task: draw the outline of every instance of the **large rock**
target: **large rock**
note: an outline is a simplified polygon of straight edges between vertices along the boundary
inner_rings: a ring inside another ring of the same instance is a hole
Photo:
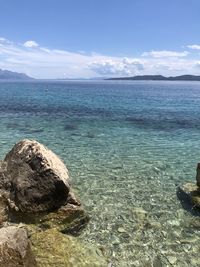
[[[35,267],[37,266],[35,258],[30,246],[30,243],[28,239],[27,232],[24,228],[20,228],[13,226],[8,226],[10,227],[5,227],[0,229],[0,267]]]
[[[10,187],[10,201],[16,209],[22,212],[31,212],[50,211],[60,207],[60,206],[65,204],[69,198],[76,203],[76,198],[71,197],[69,182],[69,178],[68,171],[63,162],[50,150],[38,142],[29,140],[23,140],[16,144],[10,152],[6,156],[4,161],[7,165],[6,175],[7,179],[7,187]]]

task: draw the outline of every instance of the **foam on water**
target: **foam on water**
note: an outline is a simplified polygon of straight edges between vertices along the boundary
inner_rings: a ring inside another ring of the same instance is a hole
[[[112,82],[45,82],[23,83],[0,83],[0,154],[2,158],[18,139],[33,138],[46,145],[54,151],[64,160],[70,171],[74,186],[91,217],[91,221],[79,238],[97,244],[110,259],[114,266],[166,266],[200,266],[199,254],[200,244],[200,218],[183,209],[176,195],[177,185],[187,181],[194,181],[196,165],[200,158],[199,146],[200,142],[200,83],[158,82]]]

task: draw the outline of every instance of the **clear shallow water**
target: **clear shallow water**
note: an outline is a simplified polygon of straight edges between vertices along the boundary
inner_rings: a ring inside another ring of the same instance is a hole
[[[200,83],[158,82],[104,82],[64,82],[0,83],[0,155],[2,159],[14,143],[24,138],[35,139],[45,144],[59,155],[64,160],[70,171],[74,186],[91,217],[91,221],[79,238],[83,239],[100,246],[102,250],[110,259],[114,266],[200,266],[199,252],[200,248],[200,217],[196,217],[183,209],[176,195],[176,186],[186,181],[195,181],[196,162],[200,161]]]

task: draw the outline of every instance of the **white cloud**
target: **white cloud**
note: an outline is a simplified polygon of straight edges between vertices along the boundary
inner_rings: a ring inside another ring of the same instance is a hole
[[[31,48],[37,47],[40,45],[36,42],[31,40],[27,41],[24,43],[25,48],[26,47]]]
[[[163,50],[161,51],[155,51],[145,52],[141,55],[144,57],[152,57],[157,58],[172,57],[184,57],[188,55],[190,53],[187,51],[179,52],[175,51],[171,51]]]
[[[187,47],[191,49],[198,50],[200,50],[200,45],[199,45],[193,44],[195,45],[188,45]]]
[[[91,63],[89,67],[96,72],[101,75],[106,76],[113,76],[113,75],[117,76],[121,76],[128,75],[126,76],[135,75],[139,72],[138,71],[143,70],[143,64],[138,61],[131,59],[127,58],[123,58],[121,59],[107,59],[95,61]]]
[[[200,67],[199,55],[196,57],[187,57],[188,52],[167,51],[156,51],[146,52],[141,56],[136,58],[126,57],[113,57],[99,54],[92,52],[89,54],[86,53],[72,52],[66,50],[54,49],[39,46],[35,41],[28,41],[23,44],[15,43],[4,38],[0,38],[0,68],[14,71],[27,73],[29,75],[36,78],[86,78],[102,76],[107,77],[130,76],[148,74],[162,74],[168,76],[186,74],[199,74],[199,65]]]

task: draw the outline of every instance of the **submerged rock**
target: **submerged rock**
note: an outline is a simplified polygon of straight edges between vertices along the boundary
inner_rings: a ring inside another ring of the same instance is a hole
[[[28,239],[27,231],[23,228],[21,228],[13,226],[8,226],[10,227],[5,227],[0,229],[0,267],[22,267],[20,266],[29,267],[35,267],[37,266],[35,258],[33,253],[31,249],[30,243]]]
[[[66,203],[70,189],[68,171],[63,162],[50,150],[36,141],[24,140],[15,145],[11,151],[5,156],[5,162],[7,165],[7,169],[6,173],[8,181],[10,184],[10,200],[13,201],[17,209],[23,212],[35,212],[52,210],[57,208]]]
[[[40,222],[41,227],[52,228],[56,228],[59,232],[70,234],[77,235],[89,220],[89,218],[82,207],[78,207],[72,204],[67,204],[59,209],[55,212],[52,212],[43,217]]]
[[[46,231],[36,233],[31,236],[32,245],[37,261],[38,267],[48,266],[49,267],[59,266],[78,267],[107,267],[108,264],[100,251],[96,249],[92,248],[87,244],[82,243],[77,239],[71,236],[64,235],[60,233],[55,229],[51,229]]]
[[[11,222],[16,223],[22,223],[26,225],[30,231],[34,230],[35,232],[36,228],[39,231],[54,228],[63,233],[67,234],[78,235],[88,222],[89,221],[89,217],[81,206],[77,206],[72,204],[68,204],[52,212],[44,213],[39,213],[33,214],[29,213],[15,212],[10,213],[9,218]]]

